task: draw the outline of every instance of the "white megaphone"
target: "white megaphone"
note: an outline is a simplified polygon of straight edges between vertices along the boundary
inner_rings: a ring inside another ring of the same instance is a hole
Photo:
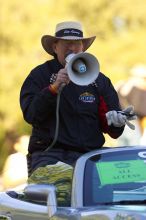
[[[94,82],[98,76],[99,74],[99,63],[95,56],[94,56],[91,54],[86,52],[82,52],[77,54],[71,53],[68,55],[67,56],[65,60],[66,60],[66,66],[68,75],[71,81],[76,84],[81,86],[88,85]]]

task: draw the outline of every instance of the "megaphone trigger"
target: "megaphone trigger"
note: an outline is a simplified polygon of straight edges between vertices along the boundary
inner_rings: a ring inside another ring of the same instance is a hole
[[[92,55],[92,54],[84,52],[76,54],[69,54],[66,58],[66,66],[68,75],[71,81],[76,84],[81,86],[88,85],[94,82],[98,76],[99,74],[99,63],[95,56]]]

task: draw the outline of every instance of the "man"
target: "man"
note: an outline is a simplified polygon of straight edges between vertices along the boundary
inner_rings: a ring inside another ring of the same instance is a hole
[[[105,141],[103,133],[108,133],[111,137],[117,138],[122,134],[126,122],[128,124],[126,115],[116,112],[121,110],[117,94],[109,78],[100,72],[98,77],[95,82],[86,86],[80,86],[70,81],[67,72],[65,58],[68,53],[73,53],[77,54],[86,51],[95,40],[95,36],[84,39],[81,23],[69,21],[60,23],[56,27],[55,36],[46,35],[42,37],[42,45],[46,52],[55,58],[42,64],[33,69],[26,79],[21,89],[20,99],[20,103],[24,118],[33,127],[28,149],[29,153],[28,157],[29,173],[30,174],[37,168],[42,166],[55,164],[59,161],[72,165],[74,164],[78,157],[85,153],[102,147]],[[49,147],[54,139],[56,124],[56,105],[59,92],[62,85],[65,85],[60,95],[59,114],[59,128],[56,142],[54,143],[53,147]],[[130,109],[127,110],[129,113],[134,110]]]

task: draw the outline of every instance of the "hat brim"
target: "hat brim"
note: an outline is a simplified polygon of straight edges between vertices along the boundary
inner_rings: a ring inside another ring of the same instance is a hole
[[[56,37],[49,35],[44,35],[43,37],[42,35],[41,42],[43,47],[45,51],[49,54],[53,56],[54,55],[53,44],[54,42],[55,44],[56,40],[82,40],[83,44],[83,52],[87,50],[91,45],[95,39],[97,37],[95,36],[88,38],[76,37],[72,36],[62,37]]]

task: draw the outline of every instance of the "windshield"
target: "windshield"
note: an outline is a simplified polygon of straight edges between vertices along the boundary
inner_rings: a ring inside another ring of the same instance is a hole
[[[87,160],[85,168],[84,185],[83,190],[83,194],[84,206],[96,205],[97,204],[111,203],[121,201],[133,201],[146,200],[146,150],[127,150],[125,151],[119,151],[104,153],[102,155],[98,155],[94,156]]]

